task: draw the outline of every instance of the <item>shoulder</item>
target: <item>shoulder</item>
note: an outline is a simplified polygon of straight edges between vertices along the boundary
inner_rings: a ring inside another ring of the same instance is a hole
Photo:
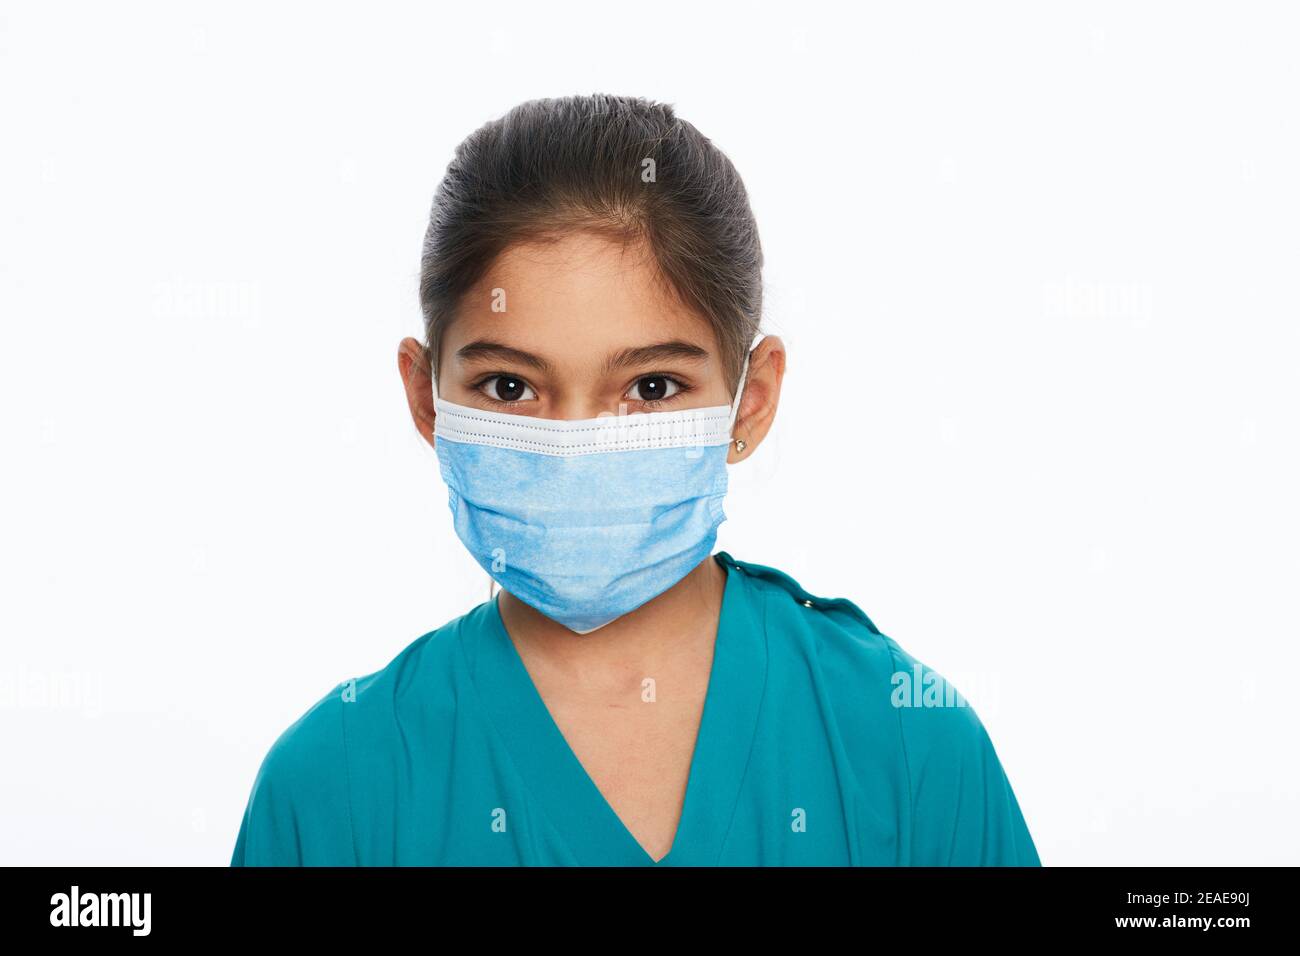
[[[835,697],[853,701],[853,707],[871,711],[875,717],[892,713],[903,746],[918,758],[943,753],[951,760],[980,754],[989,744],[988,735],[972,704],[939,671],[916,658],[892,637],[881,630],[854,600],[812,593],[787,573],[768,566],[738,561],[722,551],[720,558],[741,572],[765,598],[769,640],[796,642],[804,653],[815,659],[816,671]]]
[[[911,850],[912,861],[1005,860],[1037,860],[1014,795],[986,729],[972,704],[939,671],[920,660],[887,634],[851,599],[814,594],[789,575],[772,567],[737,561],[723,551],[718,558],[743,574],[748,587],[761,598],[770,658],[784,657],[777,680],[793,679],[780,674],[808,674],[834,715],[834,729],[862,783],[893,775],[895,768],[914,829]]]
[[[366,790],[365,783],[407,759],[404,747],[412,742],[412,734],[437,734],[439,727],[452,728],[456,698],[456,675],[461,665],[461,630],[482,627],[486,604],[412,640],[379,669],[343,680],[282,735],[276,746],[296,753],[286,760],[319,759],[327,748],[342,759],[355,785],[353,797],[362,798]]]
[[[365,715],[377,715],[391,711],[404,692],[428,670],[448,642],[434,642],[451,624],[442,629],[424,634],[410,643],[381,669],[357,676],[344,678],[313,703],[276,738],[263,761],[262,774],[285,784],[313,772],[319,775],[328,758],[346,759],[346,744],[349,736],[365,725]]]
[[[760,603],[771,655],[791,654],[810,660],[821,677],[832,684],[843,683],[859,693],[867,688],[887,686],[898,665],[898,648],[894,641],[884,634],[861,607],[848,598],[825,596],[808,590],[789,574],[776,568],[761,564],[737,560],[725,551],[716,555],[729,569],[742,575],[753,601]]]
[[[341,704],[342,725],[353,764],[383,757],[384,748],[404,739],[403,733],[394,733],[397,724],[408,723],[429,730],[441,725],[450,726],[457,695],[456,676],[463,666],[462,631],[475,632],[485,627],[490,605],[483,603],[465,614],[413,640],[379,670],[345,680],[342,685]]]
[[[340,682],[313,703],[278,735],[269,748],[263,760],[259,776],[265,780],[274,778],[277,783],[288,784],[322,765],[322,758],[338,755],[341,742],[341,694],[343,686]]]
[[[809,591],[787,573],[768,566],[738,560],[721,551],[718,559],[742,573],[754,592],[763,600],[769,640],[798,643],[804,652],[816,657],[820,674],[831,683],[849,683],[857,695],[870,688],[877,693],[887,688],[886,704],[899,711],[946,704],[945,710],[961,712],[947,721],[951,733],[977,739],[982,728],[967,701],[939,672],[916,658],[890,636],[882,631],[859,605],[847,598],[826,596]]]
[[[291,866],[317,863],[344,864],[350,861],[351,825],[346,778],[346,760],[341,722],[341,685],[328,691],[276,737],[258,767],[244,813],[231,863],[237,866]]]
[[[412,641],[382,669],[357,677],[344,678],[317,699],[274,739],[257,769],[232,861],[233,865],[350,865],[355,859],[353,817],[370,806],[368,782],[392,778],[382,771],[401,762],[402,755],[394,750],[403,735],[392,732],[403,707],[436,705],[440,674],[450,670],[449,652],[456,629],[468,614]]]

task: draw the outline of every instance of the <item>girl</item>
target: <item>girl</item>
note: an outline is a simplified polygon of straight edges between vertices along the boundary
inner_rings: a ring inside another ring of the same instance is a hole
[[[713,552],[728,472],[757,453],[776,415],[787,354],[779,338],[760,335],[762,252],[744,185],[727,157],[669,107],[635,98],[595,95],[529,101],[476,131],[459,147],[436,193],[423,249],[420,291],[426,338],[401,342],[398,364],[415,426],[437,453],[457,536],[502,590],[461,616],[416,639],[383,669],[331,689],[277,739],[259,767],[231,865],[1039,865],[1035,846],[989,737],[974,711],[847,599],[818,597],[778,570]]]

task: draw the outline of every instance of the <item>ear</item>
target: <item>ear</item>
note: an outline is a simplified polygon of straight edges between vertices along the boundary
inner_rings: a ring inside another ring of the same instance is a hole
[[[776,414],[786,363],[786,354],[784,344],[779,337],[767,334],[753,350],[736,420],[732,433],[732,439],[727,458],[727,463],[736,463],[752,455],[769,431]],[[735,439],[744,440],[744,451],[736,451]]]
[[[434,432],[435,413],[432,389],[433,383],[429,364],[422,344],[411,336],[402,340],[399,346],[398,363],[410,411],[418,432],[432,447],[435,441]]]

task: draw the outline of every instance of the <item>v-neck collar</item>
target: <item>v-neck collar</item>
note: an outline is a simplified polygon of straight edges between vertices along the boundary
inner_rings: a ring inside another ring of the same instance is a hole
[[[462,649],[470,666],[468,671],[494,727],[502,737],[529,790],[563,838],[579,866],[704,866],[717,864],[730,827],[755,734],[767,670],[767,642],[761,597],[745,579],[745,572],[725,550],[712,556],[727,572],[707,692],[694,749],[682,811],[672,847],[666,856],[657,862],[641,846],[590,778],[552,717],[508,634],[497,604],[500,593],[471,612],[481,626],[460,629]],[[466,635],[473,635],[475,647],[466,646]]]

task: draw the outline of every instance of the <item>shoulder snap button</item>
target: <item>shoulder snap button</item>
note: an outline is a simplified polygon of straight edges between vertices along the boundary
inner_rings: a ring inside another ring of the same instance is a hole
[[[801,602],[804,606],[809,607],[814,607],[814,603],[810,600],[805,599]]]

